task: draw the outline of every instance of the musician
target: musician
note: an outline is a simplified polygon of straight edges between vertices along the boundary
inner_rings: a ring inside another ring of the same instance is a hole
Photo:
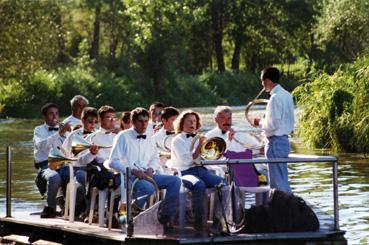
[[[212,173],[206,168],[203,166],[199,166],[201,146],[206,142],[206,136],[200,136],[199,139],[193,142],[196,135],[201,126],[200,118],[198,113],[189,110],[181,113],[174,123],[176,132],[178,135],[173,139],[171,149],[171,158],[167,163],[168,167],[177,169],[181,171],[182,181],[185,187],[192,191],[192,205],[194,210],[195,222],[195,229],[199,231],[203,231],[203,215],[204,211],[203,202],[206,188],[214,187],[222,182],[222,178]]]
[[[160,102],[155,102],[151,104],[149,108],[149,118],[148,131],[147,133],[151,132],[151,134],[152,134],[161,128],[161,115],[163,108],[164,110],[164,105]]]
[[[84,138],[88,135],[94,132],[96,127],[98,123],[98,116],[97,109],[92,107],[85,107],[83,110],[81,115],[82,119],[83,127],[75,130],[70,133],[62,145],[62,150],[64,154],[68,157],[76,157],[72,151],[72,142],[75,137],[80,137]],[[87,171],[86,167],[87,163],[82,161],[79,157],[77,161],[73,164],[74,168],[74,173],[76,181],[81,185],[77,185],[76,210],[75,215],[78,216],[85,210],[87,206],[86,199],[86,191]],[[66,180],[63,181],[69,183],[69,169],[63,169],[63,177],[65,176]],[[89,150],[93,154],[97,152],[99,148],[95,145],[92,145]]]
[[[60,147],[65,139],[65,136],[67,132],[71,131],[71,127],[68,123],[64,124],[59,124],[59,109],[57,105],[53,103],[47,103],[41,108],[41,112],[44,119],[44,124],[37,126],[34,130],[33,145],[34,143],[34,152],[35,166],[39,171],[36,180],[36,184],[42,196],[47,191],[47,206],[45,206],[40,216],[42,218],[54,218],[56,215],[56,197],[58,190],[62,183],[62,179],[58,171],[55,170],[56,166],[51,163],[48,163],[48,153],[54,148]],[[68,168],[66,165],[61,168]]]
[[[176,213],[176,209],[179,195],[180,181],[178,177],[171,175],[161,175],[157,173],[159,160],[157,150],[151,136],[147,134],[147,130],[149,119],[149,114],[147,110],[143,108],[136,108],[131,113],[131,119],[133,124],[132,128],[123,131],[119,134],[114,142],[109,161],[111,167],[121,172],[125,172],[126,167],[131,167],[133,176],[140,179],[136,186],[135,193],[136,203],[138,207],[142,208],[147,201],[149,196],[154,192],[154,188],[152,184],[146,180],[148,177],[152,178],[160,189],[166,189],[166,194],[164,199],[162,202],[163,205],[161,211],[158,215],[159,222],[164,225],[164,232],[168,232],[171,227],[171,223]],[[138,198],[144,196],[147,198]]]
[[[166,161],[170,158],[170,143],[172,142],[166,142],[166,140],[170,141],[175,134],[174,127],[173,123],[178,116],[179,112],[176,108],[172,107],[165,107],[161,114],[161,119],[163,126],[161,129],[156,132],[153,136],[153,140],[156,146],[158,151],[163,154],[160,157],[160,159],[162,171],[169,173],[169,172],[165,166]]]
[[[274,67],[267,67],[262,70],[261,77],[262,84],[266,92],[269,92],[271,96],[266,108],[266,115],[265,120],[261,121],[259,117],[254,120],[254,126],[256,127],[260,125],[266,138],[265,156],[269,159],[272,158],[287,158],[290,151],[290,146],[288,136],[292,131],[294,126],[294,108],[293,99],[290,93],[283,88],[279,83],[280,73],[278,69]],[[280,163],[276,164],[269,164],[270,187],[289,192],[292,192],[288,180],[288,168],[287,163]]]
[[[130,117],[130,111],[124,111],[126,112],[122,112],[120,119],[120,126],[121,130],[125,130],[128,129],[132,127],[132,123]]]
[[[80,95],[75,95],[70,101],[72,113],[73,114],[69,116],[63,120],[63,123],[68,123],[72,126],[70,127],[78,127],[82,126],[81,115],[82,111],[89,103],[89,102],[84,96]],[[81,126],[76,126],[79,125]]]
[[[227,145],[227,150],[238,152],[245,151],[247,148],[247,146],[251,148],[256,147],[252,150],[254,154],[258,154],[262,153],[263,155],[264,150],[260,143],[256,139],[256,138],[250,135],[245,132],[242,133],[242,138],[236,138],[235,135],[236,131],[232,127],[232,109],[228,106],[217,106],[214,111],[214,118],[216,125],[216,127],[209,131],[205,135],[207,139],[215,137],[219,137],[224,139]]]

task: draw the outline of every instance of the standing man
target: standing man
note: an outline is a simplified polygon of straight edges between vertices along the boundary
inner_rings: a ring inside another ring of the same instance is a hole
[[[56,215],[56,198],[58,190],[62,183],[62,179],[56,167],[48,163],[48,157],[50,150],[61,146],[65,138],[66,132],[71,131],[71,127],[68,123],[64,124],[59,124],[59,109],[57,105],[53,103],[47,103],[40,109],[44,119],[44,124],[37,126],[34,130],[33,145],[34,143],[34,152],[35,168],[39,170],[36,180],[36,184],[42,196],[47,190],[47,204],[41,214],[41,218],[54,218]],[[61,168],[69,168],[65,166]]]
[[[151,135],[147,134],[147,130],[149,119],[149,114],[147,110],[143,108],[136,108],[131,113],[131,119],[133,126],[129,129],[120,132],[114,141],[111,154],[109,159],[110,167],[121,172],[125,172],[125,167],[131,167],[133,177],[139,179],[136,186],[135,193],[136,203],[138,207],[142,208],[148,200],[150,195],[154,192],[154,186],[146,179],[152,178],[160,189],[166,189],[165,199],[162,202],[163,205],[158,216],[158,220],[164,227],[164,232],[167,233],[172,229],[172,222],[175,216],[181,182],[177,176],[169,175],[162,175],[157,173],[159,160],[157,151]]]
[[[294,126],[294,108],[293,99],[290,93],[283,88],[279,83],[280,73],[278,69],[274,67],[267,67],[262,70],[261,77],[262,84],[266,92],[269,92],[271,96],[267,105],[265,120],[260,122],[260,118],[255,118],[253,126],[257,127],[260,123],[266,138],[266,143],[265,154],[266,158],[287,158],[290,151],[290,146],[288,136],[292,131]],[[287,163],[278,163],[276,164],[269,164],[269,182],[271,187],[288,192],[292,192],[288,180],[288,168]]]
[[[81,115],[83,110],[89,103],[89,102],[84,96],[80,95],[77,95],[73,97],[70,102],[71,104],[72,115],[71,115],[63,120],[63,123],[68,123],[73,127],[78,126],[76,125],[82,126]]]

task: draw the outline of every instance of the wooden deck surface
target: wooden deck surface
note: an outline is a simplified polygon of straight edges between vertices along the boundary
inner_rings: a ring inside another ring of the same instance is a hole
[[[291,242],[295,244],[315,244],[311,242],[334,241],[334,244],[346,244],[344,237],[344,231],[331,231],[323,229],[317,232],[299,232],[277,233],[253,234],[237,234],[229,236],[219,236],[215,237],[203,236],[194,236],[189,234],[179,237],[171,237],[159,235],[155,236],[135,234],[133,238],[127,238],[125,234],[119,229],[113,229],[110,231],[106,228],[99,227],[95,224],[90,225],[77,221],[72,223],[62,218],[46,219],[39,218],[39,215],[31,215],[26,212],[13,213],[13,217],[9,218],[0,218],[2,232],[1,237],[7,232],[5,228],[9,226],[20,227],[19,229],[26,229],[23,227],[29,227],[34,230],[44,233],[50,232],[49,237],[55,238],[54,242],[59,242],[65,244],[75,244],[75,242],[66,242],[66,240],[61,241],[52,235],[51,232],[64,234],[60,237],[66,237],[71,236],[78,237],[82,241],[87,241],[88,237],[88,244],[146,244],[164,243],[179,244],[192,244],[215,243],[223,244],[258,243],[262,243],[266,242],[274,244],[282,244],[286,242]],[[43,234],[38,234],[41,240]]]

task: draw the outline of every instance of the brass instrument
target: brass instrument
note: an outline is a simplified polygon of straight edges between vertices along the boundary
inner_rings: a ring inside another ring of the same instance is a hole
[[[79,135],[74,135],[72,141],[72,153],[75,155],[79,154],[81,152],[86,149],[90,148],[93,145],[81,136]],[[96,145],[100,148],[110,148],[113,146],[108,146]]]
[[[217,137],[212,137],[214,138],[207,139],[205,143],[201,146],[200,153],[201,158],[205,160],[217,160],[222,156],[226,149],[226,143],[223,138]],[[198,134],[194,138],[191,145],[191,151],[192,151],[195,145],[196,141],[198,141],[201,136],[202,135]]]
[[[159,188],[153,178],[146,176],[144,180],[148,181],[149,182],[153,185],[155,190],[154,194],[153,199],[150,198],[149,203],[146,203],[145,207],[148,208],[150,204],[154,204],[159,201],[160,196],[160,192]],[[131,195],[131,200],[134,200],[134,194],[135,186],[140,180],[139,178],[135,178],[131,186],[130,197]],[[132,202],[132,203],[134,210],[133,209],[133,214],[134,216],[138,214],[141,210],[135,205],[135,201]],[[124,207],[121,207],[120,209],[122,208],[122,214],[124,211]]]
[[[256,105],[263,104],[267,104],[269,100],[265,99],[258,99],[261,94],[265,91],[264,87],[253,100],[249,102],[245,109],[245,114],[246,120],[251,124],[249,125],[254,125],[254,123],[253,119],[249,114],[251,107],[255,106]]]
[[[53,165],[57,169],[58,169],[66,163],[73,161],[77,161],[77,159],[75,158],[71,158],[67,157],[57,148],[53,148],[50,152],[48,156],[48,163]]]

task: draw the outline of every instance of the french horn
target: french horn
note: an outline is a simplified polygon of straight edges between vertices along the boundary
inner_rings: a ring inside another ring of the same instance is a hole
[[[151,196],[149,201],[147,201],[151,203],[146,203],[144,209],[149,207],[159,201],[160,196],[160,192],[159,188],[153,178],[147,176],[143,179],[149,182],[153,185],[155,190],[154,195],[155,196]],[[140,179],[136,177],[131,186],[130,197],[131,195],[131,200],[134,200],[135,187]],[[134,216],[138,214],[141,210],[140,209],[136,204],[135,201],[132,202],[132,203],[134,210],[133,209],[133,214]],[[140,198],[139,196],[138,198]]]
[[[75,155],[79,154],[81,152],[86,149],[90,148],[93,145],[81,136],[79,135],[74,135],[72,141],[72,153]],[[110,148],[113,146],[108,146],[96,145],[100,148]]]
[[[254,118],[252,118],[250,114],[251,108],[257,105],[267,104],[269,100],[265,99],[259,99],[260,95],[265,91],[264,87],[253,100],[248,103],[245,109],[245,116],[246,120],[251,124],[249,125],[254,125]]]
[[[200,157],[205,160],[217,160],[222,156],[226,149],[226,143],[223,138],[219,137],[212,137],[214,138],[207,139],[205,143],[201,146],[200,153]],[[201,136],[202,135],[198,134],[194,138],[191,145],[191,151],[192,151],[194,147],[196,142],[198,141]]]
[[[50,152],[48,156],[48,163],[49,163],[55,166],[56,169],[58,169],[66,163],[73,161],[77,161],[77,159],[75,158],[71,158],[67,157],[57,148],[53,148]]]

